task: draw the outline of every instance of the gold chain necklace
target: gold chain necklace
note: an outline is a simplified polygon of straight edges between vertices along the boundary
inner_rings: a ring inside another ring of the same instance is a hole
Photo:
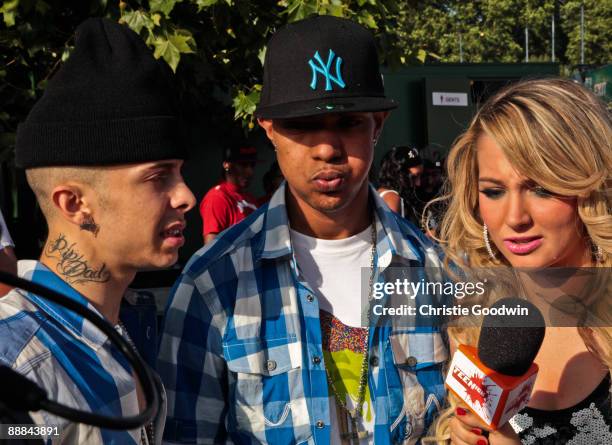
[[[358,391],[358,398],[354,409],[349,409],[346,402],[346,398],[341,397],[339,392],[336,388],[326,366],[326,374],[328,383],[334,395],[338,408],[345,412],[349,416],[351,427],[351,432],[340,432],[342,442],[352,442],[357,445],[361,439],[367,439],[370,433],[367,431],[358,431],[357,421],[363,415],[363,408],[368,380],[369,338],[371,322],[371,312],[369,306],[367,315],[368,323],[366,330],[365,349],[363,354]],[[368,305],[372,299],[373,285],[375,275],[376,235],[375,221],[372,222],[371,229],[371,242],[370,271],[369,284]]]

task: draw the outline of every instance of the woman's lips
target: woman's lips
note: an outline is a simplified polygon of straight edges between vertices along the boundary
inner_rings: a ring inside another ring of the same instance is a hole
[[[543,240],[540,236],[535,238],[513,239],[507,239],[503,241],[507,249],[514,254],[519,255],[525,255],[530,253],[537,249],[541,245]]]

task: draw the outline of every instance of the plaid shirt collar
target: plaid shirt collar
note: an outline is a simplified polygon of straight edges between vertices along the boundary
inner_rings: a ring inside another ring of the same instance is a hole
[[[108,337],[91,323],[79,315],[58,304],[40,297],[32,293],[18,290],[20,293],[62,326],[73,336],[96,350],[106,343]],[[20,260],[18,264],[18,275],[35,283],[49,288],[86,307],[101,317],[104,318],[98,310],[81,294],[42,263],[35,260]]]
[[[254,255],[255,259],[275,259],[293,254],[290,238],[289,223],[286,204],[286,194],[287,184],[285,180],[271,198],[263,220],[263,235],[253,246]],[[378,267],[384,268],[388,266],[395,255],[408,260],[423,262],[423,254],[417,251],[413,245],[402,234],[397,220],[380,197],[372,185],[369,185],[369,199],[374,203],[376,223]]]

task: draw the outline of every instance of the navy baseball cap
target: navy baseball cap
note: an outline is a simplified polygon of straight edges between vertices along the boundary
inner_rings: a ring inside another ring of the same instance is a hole
[[[310,116],[329,113],[379,111],[390,110],[397,107],[397,103],[391,99],[386,98],[378,58],[374,36],[367,29],[347,19],[330,16],[314,16],[288,25],[279,30],[269,41],[265,58],[263,88],[260,102],[255,112],[256,117],[267,119],[277,119]]]

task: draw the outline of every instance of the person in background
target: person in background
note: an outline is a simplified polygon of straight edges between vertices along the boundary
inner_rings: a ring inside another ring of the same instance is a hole
[[[0,211],[0,270],[16,275],[17,273],[17,260],[14,251],[14,244],[9,232],[4,217]],[[0,296],[5,295],[12,287],[0,282]]]
[[[421,187],[416,190],[416,195],[420,204],[424,206],[421,212],[423,222],[426,235],[434,240],[444,211],[444,207],[442,202],[436,202],[428,204],[439,195],[444,181],[444,169],[443,171],[444,160],[438,160],[434,161],[428,160],[424,160],[424,169]]]
[[[201,202],[199,208],[203,223],[203,230],[204,244],[211,242],[219,233],[241,221],[257,209],[257,199],[247,191],[252,179],[257,161],[257,151],[254,146],[239,144],[234,144],[224,150],[222,166],[222,181],[208,191]]]
[[[390,209],[407,219],[418,227],[421,227],[421,211],[423,207],[416,194],[416,189],[421,186],[424,167],[417,149],[406,146],[395,146],[383,156],[378,174],[378,192]]]
[[[483,437],[488,428],[473,413],[461,406],[457,398],[449,394],[450,407],[443,411],[435,426],[434,438],[437,443],[462,445],[543,444],[612,444],[612,320],[610,268],[612,264],[612,198],[610,194],[612,179],[612,121],[602,102],[582,86],[565,79],[543,79],[517,83],[502,90],[485,103],[448,154],[448,192],[441,199],[450,203],[437,235],[450,261],[465,270],[507,270],[518,288],[518,295],[540,306],[547,322],[544,341],[534,361],[540,369],[528,405],[501,428]],[[480,327],[448,327],[451,349],[460,344],[477,346]],[[490,294],[475,299],[470,303],[488,306],[504,295]],[[537,279],[547,273],[554,278],[548,281]],[[563,319],[562,324],[549,322]]]
[[[421,202],[426,203],[438,196],[443,183],[443,170],[442,166],[444,162],[439,160],[433,161],[426,159],[423,164],[424,168],[421,181],[421,186],[417,188],[416,192],[417,196]]]

